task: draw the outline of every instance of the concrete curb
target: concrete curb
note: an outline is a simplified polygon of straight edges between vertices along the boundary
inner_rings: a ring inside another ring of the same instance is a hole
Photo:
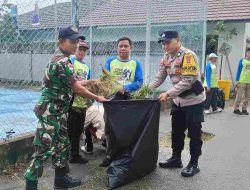
[[[30,132],[32,133],[26,133],[9,140],[0,142],[0,168],[1,170],[5,168],[9,165],[12,165],[18,162],[26,161],[26,160],[30,158],[34,151],[33,140],[34,136],[34,132]]]

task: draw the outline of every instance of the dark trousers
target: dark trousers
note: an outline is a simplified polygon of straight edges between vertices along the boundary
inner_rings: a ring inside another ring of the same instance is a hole
[[[86,113],[86,109],[81,109],[72,107],[69,111],[68,122],[67,121],[68,129],[68,134],[71,146],[70,153],[71,156],[75,156],[79,155],[80,141],[80,137],[83,131],[85,120]]]
[[[178,154],[180,154],[184,147],[185,133],[185,132],[188,128],[188,136],[190,139],[190,150],[191,160],[193,159],[194,162],[198,162],[198,159],[201,154],[201,150],[203,142],[202,143],[201,134],[202,122],[204,121],[203,108],[203,104],[204,103],[185,107],[182,108],[175,105],[173,107],[171,112],[172,118],[172,145],[173,153]]]
[[[217,110],[217,100],[218,92],[218,88],[211,88],[209,93],[208,91],[206,94],[206,97],[205,106],[205,110],[209,110],[211,105],[213,111]]]
[[[89,125],[89,126],[85,128],[85,143],[87,146],[87,151],[92,151],[93,149],[93,144],[92,135],[90,129],[93,128],[92,124]]]

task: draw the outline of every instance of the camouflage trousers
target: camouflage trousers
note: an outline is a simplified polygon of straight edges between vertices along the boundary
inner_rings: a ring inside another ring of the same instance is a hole
[[[25,179],[31,181],[36,181],[38,177],[41,177],[43,172],[43,163],[50,157],[52,157],[52,164],[54,168],[63,168],[67,166],[68,156],[70,148],[70,143],[68,138],[67,129],[67,114],[62,114],[59,116],[53,116],[49,114],[47,110],[42,116],[38,116],[39,120],[37,129],[35,135],[34,141],[33,142],[35,146],[35,152],[32,157],[33,158],[31,162],[24,175]]]

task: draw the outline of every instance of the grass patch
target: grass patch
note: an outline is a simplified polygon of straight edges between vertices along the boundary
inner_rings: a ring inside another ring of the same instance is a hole
[[[171,132],[168,133],[164,135],[164,136],[160,138],[160,143],[158,143],[162,146],[167,147],[171,147]],[[202,138],[203,142],[209,141],[210,140],[214,138],[215,136],[214,134],[207,132],[202,131]],[[185,142],[185,148],[187,148],[189,146],[190,138],[187,137],[187,133],[186,135]]]

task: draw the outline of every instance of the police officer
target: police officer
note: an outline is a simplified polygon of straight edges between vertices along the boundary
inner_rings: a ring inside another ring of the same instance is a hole
[[[68,139],[67,126],[67,116],[73,91],[77,94],[81,96],[96,100],[100,102],[107,101],[104,97],[95,95],[89,92],[84,86],[88,85],[88,82],[84,80],[78,81],[76,76],[73,73],[73,65],[70,63],[69,58],[70,54],[74,54],[76,50],[78,41],[80,39],[84,39],[84,37],[79,34],[76,28],[72,27],[66,27],[59,30],[59,47],[53,55],[45,71],[42,93],[34,109],[34,111],[39,120],[34,140],[35,152],[33,155],[33,159],[30,164],[25,173],[26,185],[26,190],[37,190],[38,183],[37,179],[43,174],[43,163],[52,155],[52,163],[55,170],[55,174],[54,183],[55,189],[62,188],[69,188],[81,185],[81,181],[73,179],[66,175],[67,170],[68,152],[69,154],[70,143]]]
[[[241,59],[239,63],[237,72],[236,77],[236,84],[237,94],[234,105],[234,112],[235,114],[244,115],[249,115],[249,112],[247,111],[248,103],[250,99],[250,48],[247,48],[245,58]],[[242,113],[239,109],[241,101],[243,97],[243,93],[244,94],[244,98],[242,106]]]
[[[79,153],[80,145],[79,147],[80,137],[83,131],[85,121],[86,111],[87,107],[91,106],[92,103],[91,100],[76,95],[73,102],[72,107],[71,106],[69,110],[68,123],[68,134],[71,145],[70,153],[70,157],[69,161],[70,163],[83,164],[88,162],[88,160],[83,158],[82,157]],[[78,45],[75,56],[71,56],[70,60],[74,67],[74,74],[81,80],[89,80],[90,78],[90,70],[86,63],[83,60],[86,54],[86,52],[89,48],[86,42],[79,40]]]
[[[137,90],[142,87],[143,81],[143,74],[140,62],[132,58],[131,59],[132,45],[132,41],[130,38],[126,37],[121,37],[117,42],[117,46],[118,56],[112,57],[107,59],[105,67],[109,72],[110,70],[110,74],[118,79],[118,82],[123,86],[118,91],[114,98],[114,99],[119,100],[126,100],[130,98],[130,97],[129,93]],[[109,135],[108,127],[105,127],[105,132],[107,143],[107,156],[100,165],[102,167],[107,167],[110,163],[112,159],[115,148],[115,142],[111,142],[113,138]],[[105,118],[105,113],[104,116]]]
[[[183,169],[181,173],[183,177],[189,177],[194,175],[200,171],[198,167],[198,159],[201,154],[202,143],[201,134],[202,122],[204,121],[203,108],[203,103],[205,99],[204,87],[202,86],[197,57],[195,53],[181,45],[178,33],[177,31],[165,31],[160,34],[159,43],[161,43],[165,51],[165,55],[161,61],[160,69],[154,81],[149,84],[149,87],[153,89],[159,87],[164,81],[168,75],[169,75],[173,85],[167,92],[163,93],[159,96],[160,101],[167,101],[168,99],[172,99],[174,103],[171,111],[172,119],[172,157],[164,162],[160,162],[159,166],[163,168],[182,168],[181,153],[184,147],[185,132],[188,128],[188,135],[191,139],[190,144],[190,150],[191,158],[189,163],[186,168]]]

